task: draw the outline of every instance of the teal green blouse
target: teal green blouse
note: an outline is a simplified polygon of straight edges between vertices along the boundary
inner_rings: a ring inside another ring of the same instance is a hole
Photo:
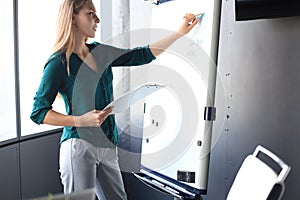
[[[103,110],[113,99],[113,90],[112,81],[113,79],[112,66],[134,66],[146,64],[155,59],[148,46],[131,49],[122,49],[94,42],[91,44],[86,44],[97,62],[99,74],[94,71],[74,53],[72,53],[69,60],[70,74],[67,73],[65,52],[54,53],[50,57],[45,65],[41,82],[34,98],[33,108],[30,118],[36,123],[41,125],[47,112],[52,109],[52,105],[58,93],[61,95],[64,101],[67,115],[79,116],[94,109]],[[79,128],[65,126],[61,138],[61,142],[71,138],[83,138],[97,146],[110,147],[117,145],[118,141],[118,132],[115,122],[114,115],[110,115],[102,124],[100,127],[93,127]]]

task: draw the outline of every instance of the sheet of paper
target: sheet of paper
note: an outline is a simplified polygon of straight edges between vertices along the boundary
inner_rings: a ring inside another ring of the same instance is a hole
[[[105,107],[105,109],[112,106],[114,107],[112,113],[110,114],[120,113],[124,111],[131,106],[140,100],[151,94],[156,91],[160,89],[165,87],[164,85],[156,84],[145,84],[140,86],[135,89],[128,92],[118,98]]]

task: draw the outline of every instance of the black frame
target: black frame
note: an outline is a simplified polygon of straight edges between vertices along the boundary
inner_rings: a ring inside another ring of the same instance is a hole
[[[262,19],[279,18],[283,17],[300,16],[300,1],[298,0],[235,0],[235,17],[236,21],[252,20],[257,19]]]

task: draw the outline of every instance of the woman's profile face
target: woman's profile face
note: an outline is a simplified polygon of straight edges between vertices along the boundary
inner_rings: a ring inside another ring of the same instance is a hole
[[[83,36],[84,37],[88,37],[92,38],[95,37],[95,33],[96,31],[97,25],[100,21],[96,14],[96,11],[92,1],[89,1],[77,14],[73,14],[73,22],[76,28],[75,29],[76,33]]]

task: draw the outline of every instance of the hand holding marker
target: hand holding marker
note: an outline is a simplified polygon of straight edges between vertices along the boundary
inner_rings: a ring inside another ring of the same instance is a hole
[[[195,16],[196,18],[197,19],[202,20],[204,16],[205,13],[200,13],[202,14],[199,14]]]
[[[201,13],[196,15],[195,14],[195,19],[198,19],[200,24],[200,22],[201,22],[203,18],[205,13]],[[192,24],[192,22],[189,22],[189,24]]]

